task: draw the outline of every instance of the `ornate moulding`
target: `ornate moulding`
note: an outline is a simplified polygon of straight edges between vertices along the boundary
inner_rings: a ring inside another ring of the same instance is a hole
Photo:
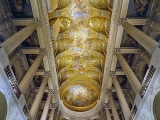
[[[61,111],[61,115],[62,117],[67,119],[74,118],[76,120],[82,119],[81,120],[89,118],[95,118],[93,117],[98,116],[99,113],[101,109],[101,102],[99,101],[97,101],[97,103],[95,107],[88,111],[82,112],[78,112],[72,111],[65,107],[62,100],[61,102],[60,100],[59,107]]]
[[[91,109],[95,106],[100,97],[99,95],[100,93],[101,77],[98,77],[102,75],[98,73],[98,68],[102,73],[104,69],[104,64],[106,52],[106,48],[108,41],[108,25],[105,21],[110,22],[110,18],[111,12],[106,10],[100,10],[90,6],[87,6],[85,0],[75,0],[73,5],[63,9],[56,10],[51,14],[49,14],[49,19],[58,17],[62,18],[69,18],[73,20],[73,25],[69,28],[66,29],[67,31],[59,34],[55,42],[54,43],[56,47],[55,52],[56,50],[56,62],[58,74],[59,78],[60,78],[61,83],[59,83],[60,87],[60,95],[63,102],[65,106],[71,110],[75,111],[79,111],[83,112]],[[86,63],[96,67],[92,70],[85,68],[83,70],[79,69],[78,71],[74,70],[75,67],[81,66],[81,63]],[[93,101],[89,100],[89,93],[87,97],[82,91],[93,91],[93,95],[91,95]],[[70,44],[67,40],[67,44],[59,41],[63,39],[74,39]],[[76,89],[84,89],[78,92],[80,93],[70,90],[74,87],[80,87]],[[71,68],[67,70],[66,67],[71,65],[74,64]],[[65,25],[70,26],[66,19],[65,21]],[[76,102],[71,100],[72,99],[76,99],[79,98]],[[94,75],[94,72],[99,74],[100,75]],[[75,98],[72,95],[76,93]],[[65,76],[63,81],[61,78]],[[85,76],[85,78],[81,78],[81,76]],[[60,48],[61,45],[64,48]],[[64,73],[58,73],[62,71]],[[95,94],[95,99],[93,98]],[[86,101],[87,105],[84,103]]]
[[[59,91],[58,80],[56,69],[55,60],[54,52],[53,52],[54,50],[52,41],[50,33],[50,29],[48,16],[48,12],[46,7],[47,5],[46,0],[42,0],[39,2],[35,1],[31,1],[31,6],[32,4],[34,18],[39,18],[41,20],[42,26],[37,29],[38,38],[39,38],[40,45],[42,48],[46,48],[47,52],[47,54],[43,61],[44,61],[45,70],[47,71],[51,71],[51,75],[52,79],[49,80],[49,85],[48,83],[49,89],[54,89],[55,93],[54,96],[55,94],[56,103],[57,101],[57,104],[60,99]]]
[[[56,67],[54,58],[53,49],[52,42],[50,41],[51,39],[49,35],[49,28],[47,24],[48,24],[48,16],[46,14],[47,12],[45,6],[46,8],[45,4],[46,6],[45,0],[42,0],[42,4],[41,2],[38,2],[39,6],[43,8],[44,9],[40,10],[40,13],[38,13],[44,16],[44,19],[42,19],[42,24],[44,25],[43,27],[43,31],[46,36],[44,36],[46,42],[45,43],[46,47],[47,45],[47,51],[49,51],[48,56],[49,57],[51,61],[48,62],[50,62],[52,66],[50,67],[53,69],[52,76],[53,77],[54,79],[53,84],[54,87],[55,85],[55,92],[57,96],[58,99],[59,97],[59,94],[58,89],[59,91],[58,85],[58,81],[55,68],[55,65]],[[92,110],[88,111],[86,111],[84,115],[83,111],[82,113],[77,113],[77,115],[79,114],[80,115],[85,117],[83,118],[89,118],[94,116],[99,113],[100,109],[101,103],[99,100],[97,104]],[[97,38],[104,39],[102,38],[106,39],[104,35],[96,34],[98,33],[91,31],[93,30],[90,30],[92,34],[90,34],[89,38]],[[67,110],[69,113],[67,113],[69,117],[70,116],[69,114],[71,113],[75,113],[77,112],[70,111],[72,112],[70,112]],[[60,109],[62,113],[65,112],[64,110],[63,112],[64,108],[60,107]],[[66,36],[66,38],[69,34],[68,35],[66,31],[66,34],[59,37],[63,37]],[[104,13],[103,10],[101,14],[103,17]],[[63,107],[63,103],[61,102],[60,102],[60,106],[62,105]],[[93,17],[97,15],[95,14],[93,15],[90,16]],[[117,8],[118,6],[118,5],[116,6]],[[57,100],[59,101],[61,99]],[[116,9],[115,7],[113,8]],[[114,12],[116,12],[115,10]],[[42,13],[44,14],[41,14]],[[113,19],[114,21],[114,18]],[[47,42],[49,43],[46,43]],[[111,50],[110,51],[111,53]],[[53,76],[56,76],[54,77]],[[73,117],[73,114],[72,115]],[[75,115],[76,117],[76,114]]]
[[[61,86],[60,85],[60,89],[61,99],[62,99],[65,106],[70,109],[74,111],[86,111],[91,109],[96,105],[99,98],[100,91],[100,87],[99,84],[90,78],[84,75],[76,75],[66,80],[68,81],[63,82]]]
[[[95,67],[91,65],[90,66],[92,67],[85,67],[87,68],[82,67],[84,68],[80,67],[79,69],[75,69],[74,67],[70,67],[68,66],[59,71],[58,75],[59,81],[60,86],[63,82],[72,77],[79,74],[82,74],[88,77],[89,77],[94,80],[101,86],[102,72],[98,69]]]
[[[109,34],[108,43],[106,57],[105,63],[104,72],[102,83],[101,91],[100,100],[102,103],[102,105],[105,101],[106,96],[106,92],[107,88],[110,83],[109,78],[109,74],[112,63],[113,54],[113,50],[115,46],[113,45],[115,45],[115,41],[116,37],[115,35],[117,32],[117,27],[119,26],[117,26],[119,18],[120,10],[120,3],[123,1],[119,0],[120,1],[114,0],[113,5],[111,20],[110,25]]]

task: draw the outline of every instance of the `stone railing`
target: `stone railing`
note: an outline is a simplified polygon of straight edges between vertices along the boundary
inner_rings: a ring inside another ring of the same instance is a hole
[[[23,109],[23,111],[27,118],[27,120],[32,120],[28,109],[26,105],[25,105]]]
[[[137,109],[136,105],[134,105],[130,115],[129,120],[133,120],[135,116],[136,112],[137,114]]]
[[[143,84],[139,94],[140,94],[141,98],[143,98],[143,96],[144,96],[149,85],[151,81],[153,76],[156,69],[153,65],[150,67],[150,68],[148,73]]]
[[[4,71],[5,71],[11,85],[18,99],[19,99],[20,96],[22,92],[20,90],[16,79],[10,66],[9,64],[5,69],[4,67]]]

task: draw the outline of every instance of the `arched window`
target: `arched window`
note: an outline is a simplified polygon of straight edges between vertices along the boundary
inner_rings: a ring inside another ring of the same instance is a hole
[[[160,93],[159,91],[155,97],[153,104],[153,115],[154,113],[155,120],[160,120]]]
[[[6,120],[7,112],[7,104],[6,99],[2,92],[0,92],[0,120]]]

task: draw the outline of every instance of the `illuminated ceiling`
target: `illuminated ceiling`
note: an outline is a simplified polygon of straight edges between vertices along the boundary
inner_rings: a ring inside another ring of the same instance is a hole
[[[48,15],[50,20],[58,17],[60,22],[60,33],[57,38],[53,43],[55,50],[57,70],[58,74],[60,91],[60,95],[63,102],[66,107],[71,110],[80,112],[89,110],[93,108],[97,103],[100,98],[100,93],[102,81],[104,65],[106,53],[109,27],[110,23],[111,10],[110,5],[110,0],[60,0],[58,9],[54,11],[54,13]]]

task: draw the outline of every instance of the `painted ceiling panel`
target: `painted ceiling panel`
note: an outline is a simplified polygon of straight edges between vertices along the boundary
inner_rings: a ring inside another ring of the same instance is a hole
[[[57,9],[52,13],[48,15],[50,20],[57,18],[61,19],[59,23],[61,28],[60,32],[56,40],[53,41],[53,45],[55,49],[56,61],[58,76],[59,79],[60,95],[63,102],[66,107],[71,110],[80,112],[87,111],[93,108],[97,103],[100,97],[100,89],[102,81],[104,65],[106,53],[109,27],[110,23],[111,10],[110,5],[110,0],[79,0],[67,1],[64,6],[64,1],[60,0],[59,3],[61,9]]]

